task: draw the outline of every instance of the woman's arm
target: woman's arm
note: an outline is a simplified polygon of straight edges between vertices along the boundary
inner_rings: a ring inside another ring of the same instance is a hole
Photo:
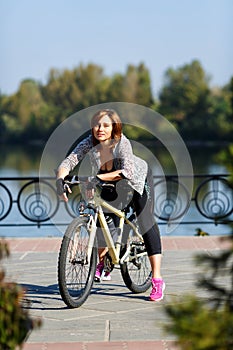
[[[56,177],[57,177],[56,186],[57,184],[57,190],[60,186],[62,189],[63,185],[63,181],[64,179],[69,173],[68,169],[61,167],[59,167]],[[68,198],[66,192],[63,192],[60,196],[59,194],[60,199],[66,201],[64,202],[68,202]],[[69,187],[67,189],[69,193],[73,193],[72,192]]]
[[[77,164],[81,161],[91,148],[92,146],[91,139],[91,135],[80,142],[75,148],[70,155],[69,155],[62,161],[57,170],[56,175],[57,180],[58,184],[62,185],[62,182],[67,175],[69,175],[69,172],[74,169]],[[65,192],[59,197],[63,200],[67,202],[68,200],[66,193]],[[68,188],[68,192],[71,193],[71,192]]]
[[[72,171],[85,156],[90,150],[92,147],[91,134],[90,136],[86,138],[80,142],[78,144],[72,152],[63,160],[58,168],[58,171],[63,168],[66,168],[69,172]]]
[[[116,157],[120,160],[121,166],[120,165],[121,168],[122,178],[126,178],[126,179],[130,180],[133,178],[134,168],[134,156],[131,144],[129,140],[129,139],[124,136],[122,136],[122,138],[117,148],[117,153]]]
[[[57,171],[56,177],[58,178],[56,179],[62,178],[64,181],[64,179],[68,174],[69,176],[69,171],[68,169],[63,167],[59,167]]]
[[[115,171],[107,173],[102,174],[98,174],[97,177],[98,178],[103,181],[117,181],[122,179],[123,178],[122,175],[122,170],[115,170]]]

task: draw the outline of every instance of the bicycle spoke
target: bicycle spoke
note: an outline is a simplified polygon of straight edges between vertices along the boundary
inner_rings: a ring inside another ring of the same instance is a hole
[[[71,307],[77,307],[81,306],[88,296],[92,287],[96,263],[97,248],[93,247],[92,257],[90,263],[88,263],[87,252],[88,241],[89,235],[87,225],[87,219],[85,220],[78,218],[73,221],[68,228],[62,242],[61,250],[59,256],[58,274],[59,278],[59,286],[62,298],[67,305]]]
[[[137,293],[141,293],[146,291],[151,285],[151,267],[149,259],[145,249],[144,243],[138,240],[132,236],[131,229],[128,234],[128,241],[127,246],[130,247],[130,252],[128,256],[129,257],[125,257],[125,261],[121,264],[121,271],[123,279],[126,285],[132,292]],[[125,256],[124,255],[127,249],[126,245],[121,252],[121,256]]]

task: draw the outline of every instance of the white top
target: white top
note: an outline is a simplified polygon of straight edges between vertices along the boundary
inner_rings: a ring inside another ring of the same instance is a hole
[[[140,158],[134,155],[130,141],[122,133],[121,139],[115,144],[113,148],[114,166],[114,170],[122,170],[123,177],[127,179],[131,187],[139,193],[142,194],[144,189],[145,181],[147,176],[148,166],[146,162]],[[90,159],[93,171],[93,175],[98,174],[101,166],[100,157],[100,153],[97,146],[93,146],[92,134],[82,140],[75,148],[62,162],[59,167],[66,168],[69,172],[73,170],[78,163],[87,155],[91,158]]]

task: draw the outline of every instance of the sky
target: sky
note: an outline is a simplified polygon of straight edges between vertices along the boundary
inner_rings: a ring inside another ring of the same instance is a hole
[[[50,69],[72,69],[82,64],[93,63],[102,67],[106,75],[111,76],[116,73],[125,73],[128,64],[137,65],[142,62],[149,69],[153,92],[156,96],[164,83],[164,74],[168,68],[178,69],[184,65],[189,64],[195,59],[199,60],[204,70],[210,77],[210,85],[221,87],[228,83],[233,75],[233,0],[165,0],[161,1],[153,0],[91,0],[0,0],[0,92],[9,95],[17,91],[22,80],[30,78],[46,85]]]

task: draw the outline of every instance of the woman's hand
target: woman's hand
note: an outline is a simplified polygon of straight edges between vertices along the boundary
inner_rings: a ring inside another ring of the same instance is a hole
[[[57,193],[61,200],[65,200],[63,201],[68,202],[67,192],[69,193],[73,193],[72,192],[70,188],[67,184],[65,184],[63,179],[62,178],[58,178],[56,181]]]

